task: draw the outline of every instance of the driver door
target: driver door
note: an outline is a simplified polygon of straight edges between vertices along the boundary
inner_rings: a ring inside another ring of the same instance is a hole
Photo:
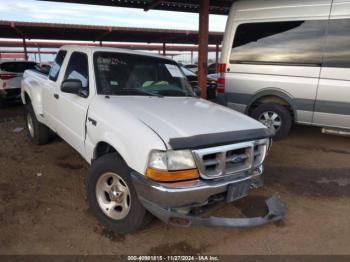
[[[84,155],[85,151],[84,147],[85,137],[85,125],[86,117],[91,96],[89,88],[89,67],[88,54],[81,52],[75,52],[71,53],[65,73],[61,83],[65,80],[72,79],[81,81],[83,89],[85,90],[88,95],[87,97],[82,97],[75,94],[65,93],[61,91],[61,87],[57,90],[58,112],[58,121],[60,122],[57,128],[57,131],[60,136],[80,153]]]

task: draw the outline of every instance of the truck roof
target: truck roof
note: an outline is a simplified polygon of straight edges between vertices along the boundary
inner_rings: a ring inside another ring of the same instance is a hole
[[[147,56],[158,58],[167,59],[173,61],[173,60],[167,57],[153,53],[143,52],[127,49],[108,47],[89,46],[87,45],[65,45],[60,48],[60,49],[69,51],[73,51],[92,52],[102,52],[100,51],[109,52],[114,52],[131,54]]]

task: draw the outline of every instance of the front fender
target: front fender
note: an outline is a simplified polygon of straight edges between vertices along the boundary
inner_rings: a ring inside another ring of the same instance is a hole
[[[35,80],[30,81],[29,78],[25,78],[22,80],[21,87],[21,97],[23,104],[27,104],[30,102],[26,100],[26,95],[28,96],[32,105],[34,111],[39,120],[44,113],[43,109],[42,94],[42,89],[39,85]],[[37,85],[34,88],[33,85]]]
[[[166,150],[165,144],[155,132],[139,120],[129,114],[115,111],[102,110],[104,106],[100,106],[98,110],[90,109],[87,117],[96,120],[95,126],[90,121],[86,122],[86,139],[85,143],[86,149],[86,160],[90,162],[94,157],[94,153],[98,144],[101,142],[105,142],[114,148],[124,160],[128,166],[142,174],[144,174],[147,166],[149,154],[151,150]]]

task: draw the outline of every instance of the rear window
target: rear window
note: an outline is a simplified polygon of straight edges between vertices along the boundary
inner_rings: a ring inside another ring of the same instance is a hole
[[[22,73],[26,70],[31,69],[36,69],[37,63],[33,62],[5,62],[0,65],[1,70],[3,71],[17,73]]]

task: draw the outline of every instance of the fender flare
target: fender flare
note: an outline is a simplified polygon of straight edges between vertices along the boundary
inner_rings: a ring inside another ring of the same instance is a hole
[[[25,96],[27,94],[31,101],[32,106],[34,111],[37,116],[39,115],[43,115],[44,114],[43,109],[43,107],[40,101],[39,102],[36,100],[40,100],[43,98],[39,97],[42,95],[40,93],[36,94],[33,94],[32,93],[30,88],[27,87],[29,86],[24,86],[22,89],[21,93],[22,103],[27,105],[28,101],[26,101]],[[35,95],[36,95],[38,96],[36,97]]]
[[[97,149],[99,145],[99,144],[103,143],[107,144],[113,148],[116,152],[123,160],[127,165],[129,165],[128,156],[127,158],[128,153],[127,150],[120,141],[118,142],[117,143],[115,139],[107,139],[107,136],[102,136],[102,138],[95,144],[94,145],[92,153],[92,160],[94,160],[96,159]],[[113,140],[114,140],[114,142],[110,141]]]

